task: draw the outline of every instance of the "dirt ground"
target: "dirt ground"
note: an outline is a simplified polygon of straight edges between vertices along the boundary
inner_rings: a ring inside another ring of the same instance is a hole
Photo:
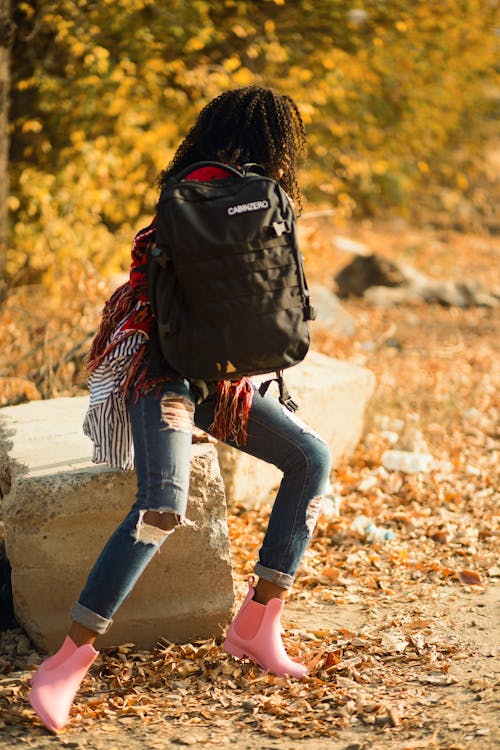
[[[3,726],[0,736],[0,747],[13,748],[25,746],[42,750],[52,747],[64,747],[112,750],[128,747],[132,750],[159,750],[183,746],[207,747],[232,746],[240,748],[304,748],[310,750],[337,748],[344,750],[442,748],[457,750],[464,748],[486,749],[498,747],[498,707],[495,700],[495,687],[498,683],[498,661],[499,625],[498,586],[479,591],[458,589],[454,586],[442,587],[436,597],[433,585],[417,584],[412,592],[402,590],[392,603],[365,601],[342,605],[330,603],[304,609],[297,600],[288,606],[287,627],[313,633],[321,623],[321,629],[344,633],[341,639],[355,638],[368,644],[385,627],[385,633],[402,633],[410,623],[426,623],[412,632],[421,633],[440,649],[448,651],[445,662],[429,672],[422,672],[416,654],[397,650],[386,655],[383,661],[391,673],[389,680],[384,680],[384,672],[368,683],[359,683],[345,677],[346,711],[341,726],[335,726],[323,737],[304,729],[294,730],[302,736],[295,738],[277,727],[275,737],[252,720],[252,711],[258,706],[254,696],[238,695],[240,705],[231,724],[220,727],[200,715],[195,723],[174,719],[171,723],[164,717],[145,721],[138,716],[114,716],[112,720],[75,720],[56,738],[43,729],[24,700],[29,672],[14,672],[2,680],[1,691],[11,693],[17,705],[17,721]],[[360,702],[365,709],[384,704],[391,707],[389,713],[366,712],[362,721],[355,714]],[[155,696],[165,713],[169,714],[173,687],[165,687],[162,695]],[[95,693],[87,686],[77,704],[95,698]],[[304,693],[315,689],[315,678],[305,680]]]
[[[377,382],[362,440],[354,455],[337,467],[331,481],[341,514],[321,517],[286,610],[286,647],[292,655],[308,664],[311,675],[299,682],[278,679],[225,654],[216,640],[179,645],[162,642],[151,652],[140,652],[131,644],[102,653],[84,682],[67,728],[55,738],[43,729],[26,700],[29,676],[41,658],[20,629],[0,632],[0,748],[74,747],[101,750],[158,750],[184,746],[205,747],[366,750],[389,749],[491,750],[500,746],[498,723],[498,659],[500,636],[498,536],[499,464],[499,307],[456,308],[422,303],[376,307],[359,298],[342,303],[355,325],[354,335],[345,336],[331,328],[314,331],[313,348],[374,370]],[[364,225],[344,233],[393,260],[403,260],[435,278],[479,282],[490,292],[499,290],[499,245],[493,237]],[[228,518],[238,592],[241,596],[269,515],[267,504],[251,509],[231,507]],[[351,258],[333,247],[327,225],[311,224],[306,233],[310,279],[335,289],[333,274]],[[382,456],[387,449],[401,446],[405,439],[433,456],[432,468],[414,475],[384,469]],[[81,376],[73,372],[73,386],[67,386],[71,368],[51,371],[51,395],[81,394]],[[355,526],[361,514],[394,533],[394,541],[371,543]],[[22,310],[22,293],[4,313],[3,352],[14,351],[13,309]],[[27,369],[22,375],[25,385],[37,380]]]

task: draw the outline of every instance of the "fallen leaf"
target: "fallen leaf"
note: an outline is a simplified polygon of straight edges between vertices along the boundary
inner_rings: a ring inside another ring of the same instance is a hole
[[[387,715],[388,713],[389,720],[392,726],[395,727],[400,725],[400,719],[398,709],[394,706],[390,706],[387,710]]]
[[[410,640],[413,645],[418,653],[423,652],[426,644],[425,639],[422,633],[416,633],[411,635],[410,636]]]
[[[341,570],[337,568],[333,567],[326,567],[321,571],[321,575],[328,578],[333,582],[337,582],[341,574]]]
[[[407,638],[400,634],[392,633],[387,633],[382,636],[382,644],[385,649],[389,652],[403,653],[409,644],[409,642]]]
[[[179,744],[187,746],[203,746],[204,740],[205,742],[207,738],[196,735],[187,735],[185,736],[179,736],[171,741],[174,743]]]
[[[341,687],[348,689],[359,689],[360,686],[353,680],[337,675],[336,675],[335,679],[337,684]]]
[[[458,572],[458,576],[461,582],[466,585],[482,585],[482,582],[480,576],[476,571],[466,570],[462,570]]]
[[[420,683],[426,684],[430,684],[440,686],[447,686],[452,685],[457,683],[458,681],[455,677],[448,675],[425,675],[418,678]]]

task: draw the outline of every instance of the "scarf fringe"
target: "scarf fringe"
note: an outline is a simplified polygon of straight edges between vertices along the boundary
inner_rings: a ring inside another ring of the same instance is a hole
[[[144,389],[144,382],[147,378],[147,364],[145,360],[147,349],[147,341],[145,341],[133,355],[128,365],[126,377],[120,389],[123,398],[127,398],[131,389],[133,388],[134,395],[138,395],[141,387]]]
[[[218,439],[225,442],[232,441],[238,446],[245,446],[247,439],[248,418],[253,396],[253,388],[248,378],[243,378],[238,381],[223,380],[218,382],[213,424],[210,427],[210,432]]]
[[[126,282],[116,289],[105,304],[103,311],[99,328],[93,342],[87,358],[87,368],[89,372],[93,372],[103,359],[108,352],[108,343],[117,326],[126,315],[130,312],[134,305],[134,294],[130,286],[129,282]]]

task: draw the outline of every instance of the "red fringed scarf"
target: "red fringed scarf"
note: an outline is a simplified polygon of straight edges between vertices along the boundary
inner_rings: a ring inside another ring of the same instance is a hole
[[[122,396],[126,397],[131,393],[138,397],[172,379],[171,377],[152,378],[149,373],[150,358],[147,344],[154,321],[147,297],[146,254],[147,247],[154,237],[154,221],[150,226],[138,232],[134,239],[132,250],[132,261],[129,281],[118,288],[105,304],[99,329],[93,341],[87,360],[87,370],[92,373],[115,348],[120,342],[141,330],[145,335],[144,342],[131,357],[125,380],[121,387]],[[217,383],[216,403],[211,431],[215,438],[225,442],[234,441],[237,446],[246,445],[248,418],[254,392],[250,382],[246,377],[236,381],[223,380]],[[113,337],[120,324],[119,336]]]
[[[213,435],[222,441],[233,440],[237,446],[246,445],[248,418],[253,396],[253,389],[250,382],[246,377],[236,381],[219,381],[217,385],[217,396],[213,422],[210,429]]]

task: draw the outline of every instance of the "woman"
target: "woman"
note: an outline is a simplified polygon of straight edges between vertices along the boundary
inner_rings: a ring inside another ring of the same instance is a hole
[[[219,382],[202,395],[196,387],[170,369],[159,353],[147,293],[145,267],[146,249],[154,237],[154,222],[135,236],[129,282],[118,289],[104,307],[102,322],[89,356],[91,398],[83,429],[94,442],[94,461],[137,470],[137,501],[104,547],[71,614],[73,623],[60,650],[40,666],[31,683],[30,702],[47,728],[56,732],[65,725],[77,688],[96,657],[95,639],[110,628],[113,616],[163,542],[174,533],[176,525],[190,524],[186,517],[192,433],[198,428],[249,454],[278,466],[284,472],[255,570],[258,580],[250,579],[248,594],[228,631],[223,648],[236,657],[247,656],[271,673],[299,678],[308,672],[306,667],[288,658],[280,636],[280,617],[285,599],[315,525],[321,500],[328,487],[331,462],[327,445],[271,396],[261,396],[247,379]],[[294,100],[262,87],[252,86],[224,92],[205,107],[160,179],[160,184],[196,161],[211,160],[238,166],[251,162],[260,164],[268,176],[278,180],[291,199],[300,207],[300,195],[295,172],[297,159],[305,150],[304,126]],[[226,175],[220,168],[204,167],[189,174],[189,179],[217,179]]]

